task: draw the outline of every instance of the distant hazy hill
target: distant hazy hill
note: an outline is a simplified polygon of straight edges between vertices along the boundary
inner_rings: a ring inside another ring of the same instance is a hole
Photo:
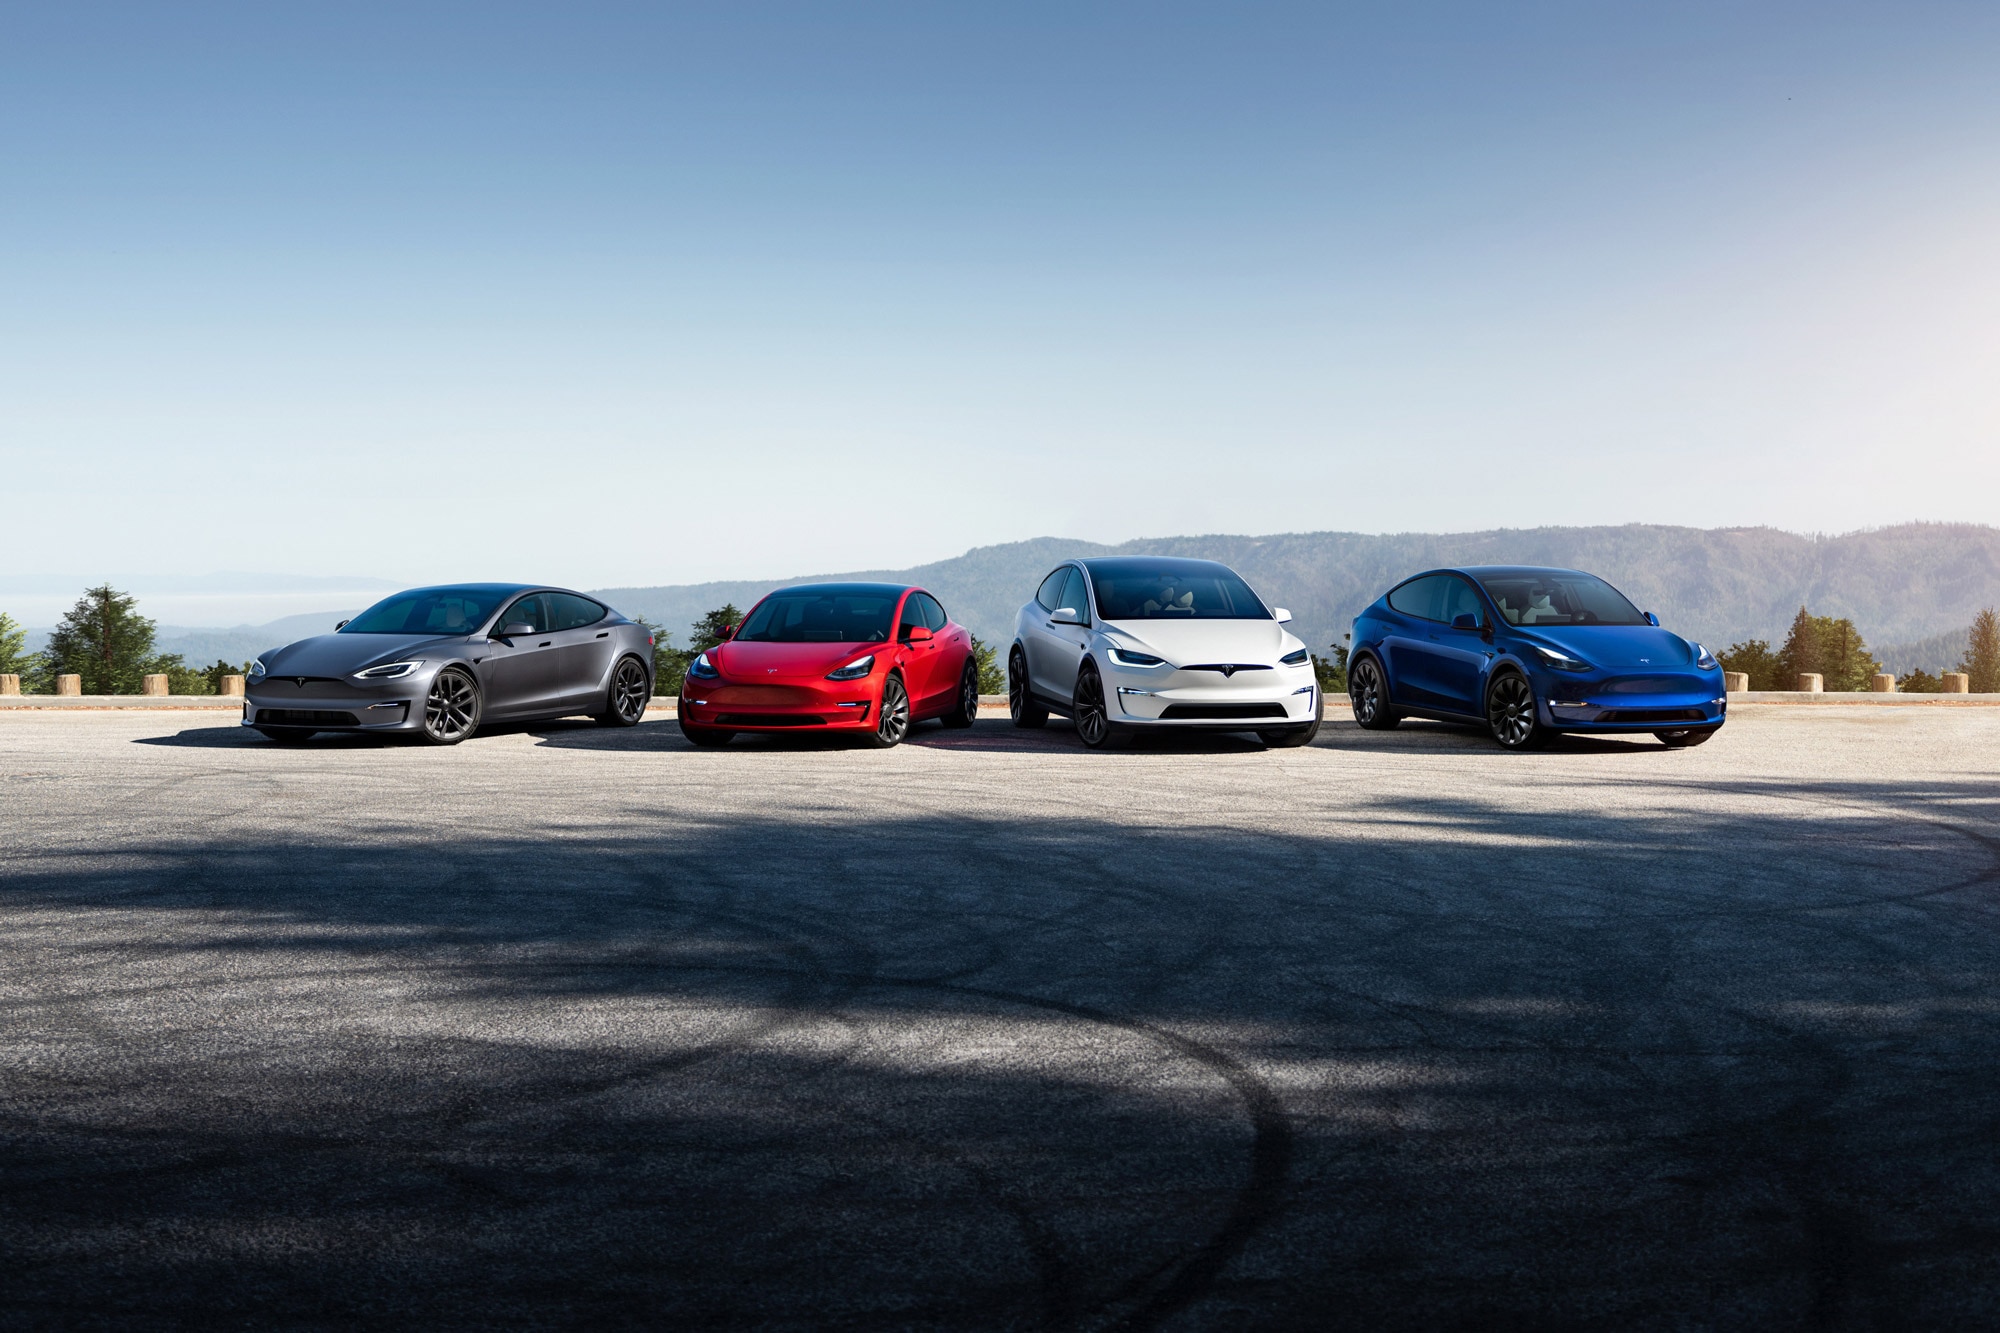
[[[1881,646],[1871,645],[1871,650],[1886,671],[1899,676],[1920,669],[1936,674],[1952,670],[1963,660],[1970,638],[1970,625],[1952,631],[1911,642]]]
[[[1068,556],[1153,553],[1219,558],[1241,571],[1268,600],[1293,609],[1302,638],[1318,647],[1337,641],[1360,609],[1403,575],[1436,565],[1479,563],[1543,564],[1587,569],[1606,577],[1671,627],[1716,646],[1751,637],[1779,640],[1801,603],[1819,614],[1852,617],[1871,645],[1906,644],[1959,630],[1983,606],[2000,605],[2000,530],[1986,525],[1921,523],[1819,538],[1765,528],[1701,529],[1644,525],[1506,530],[1459,534],[1306,533],[1254,537],[1222,535],[1149,539],[1111,546],[1052,537],[975,549],[960,557],[903,570],[875,570],[787,579],[599,590],[618,609],[668,626],[683,643],[692,620],[729,600],[744,609],[771,588],[828,577],[909,581],[935,590],[955,616],[991,643],[1006,640],[1016,611],[1051,565]]]
[[[331,632],[338,622],[357,613],[355,608],[290,616],[261,625],[226,628],[202,628],[159,625],[157,643],[160,652],[180,654],[189,666],[206,666],[220,659],[239,664],[253,659],[263,651],[318,634]]]

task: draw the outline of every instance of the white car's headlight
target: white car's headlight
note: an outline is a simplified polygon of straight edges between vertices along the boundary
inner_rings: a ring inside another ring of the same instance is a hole
[[[1123,648],[1112,647],[1107,650],[1109,659],[1116,665],[1137,668],[1155,668],[1167,665],[1164,659],[1157,656]]]
[[[408,660],[374,666],[352,674],[355,679],[373,681],[401,678],[410,674],[423,665],[422,660]]]
[[[1280,658],[1281,664],[1293,667],[1302,666],[1308,663],[1310,655],[1307,649],[1302,648]]]
[[[260,657],[251,664],[248,674],[250,680],[259,680],[267,675],[267,667]]]

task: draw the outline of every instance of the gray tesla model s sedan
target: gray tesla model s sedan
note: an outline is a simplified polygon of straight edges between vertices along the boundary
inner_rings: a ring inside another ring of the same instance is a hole
[[[321,731],[409,733],[438,744],[454,744],[472,735],[483,722],[538,720],[587,713],[603,725],[632,726],[641,720],[652,690],[652,637],[647,629],[590,597],[568,590],[517,584],[472,584],[416,589],[395,594],[324,634],[267,652],[253,665],[247,683],[243,724],[281,742],[299,742]]]

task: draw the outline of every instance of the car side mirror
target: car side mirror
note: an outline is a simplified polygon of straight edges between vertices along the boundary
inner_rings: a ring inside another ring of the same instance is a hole
[[[531,624],[524,622],[510,622],[502,627],[499,637],[508,638],[531,635],[536,632]]]
[[[1649,611],[1644,613],[1644,620],[1651,626],[1657,627],[1660,623],[1658,616],[1654,613]]]
[[[1462,613],[1454,617],[1452,624],[1453,628],[1464,630],[1476,630],[1480,628],[1479,617],[1472,613]]]
[[[731,624],[723,626],[720,637],[719,642],[726,642],[732,640],[739,627],[738,625]]]
[[[335,632],[338,632],[343,629],[352,621],[343,619],[336,624],[335,628]]]
[[[914,643],[928,642],[934,637],[932,631],[926,626],[908,626],[904,628],[903,642]]]
[[[1050,617],[1051,623],[1074,625],[1081,624],[1080,617],[1076,609],[1068,607],[1061,607],[1052,612]]]
[[[1290,622],[1293,618],[1292,612],[1288,608],[1279,607],[1274,609],[1273,613],[1275,621],[1281,624]]]

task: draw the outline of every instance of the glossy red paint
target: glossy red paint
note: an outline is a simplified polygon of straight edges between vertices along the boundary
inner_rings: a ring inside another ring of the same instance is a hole
[[[707,654],[720,676],[712,680],[686,679],[678,712],[683,723],[724,731],[866,731],[876,728],[885,683],[892,674],[900,676],[910,699],[912,723],[945,715],[955,707],[962,674],[972,655],[970,631],[950,618],[940,630],[902,625],[911,595],[928,591],[903,585],[891,623],[898,631],[886,642],[726,642]],[[829,681],[826,674],[869,654],[875,659],[867,675],[849,681]],[[755,606],[742,620],[747,625],[757,613]]]

